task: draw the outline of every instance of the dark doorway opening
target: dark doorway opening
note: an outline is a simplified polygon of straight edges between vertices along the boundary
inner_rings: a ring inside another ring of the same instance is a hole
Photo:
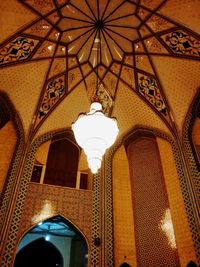
[[[88,267],[88,249],[86,241],[84,237],[80,231],[70,222],[66,219],[59,215],[40,222],[27,232],[21,240],[18,247],[18,251],[15,260],[14,267],[43,267],[41,266],[48,267]]]
[[[63,267],[63,259],[61,254],[57,248],[50,242],[47,242],[44,238],[40,238],[30,243],[20,250],[17,255],[15,260],[14,267],[28,267],[26,266],[33,267],[44,267],[46,266],[51,267],[55,267],[55,266],[59,267]]]

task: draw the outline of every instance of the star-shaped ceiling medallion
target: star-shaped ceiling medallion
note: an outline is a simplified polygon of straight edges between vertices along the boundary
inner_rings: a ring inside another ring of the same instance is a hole
[[[138,97],[153,109],[170,128],[171,120],[169,107],[152,59],[152,55],[164,55],[191,58],[200,58],[200,44],[198,35],[189,31],[184,27],[159,13],[159,8],[167,2],[166,0],[153,1],[147,0],[129,0],[125,1],[119,0],[70,0],[66,1],[62,0],[28,0],[20,2],[37,14],[38,18],[1,45],[0,56],[0,66],[3,67],[9,64],[23,63],[25,61],[49,60],[49,69],[46,75],[46,79],[35,116],[35,128],[37,128],[65,97],[83,83],[89,98],[92,102],[96,97],[101,102],[105,113],[109,114],[112,110],[120,83],[124,84],[127,89],[138,95]],[[97,78],[100,82],[97,87]]]

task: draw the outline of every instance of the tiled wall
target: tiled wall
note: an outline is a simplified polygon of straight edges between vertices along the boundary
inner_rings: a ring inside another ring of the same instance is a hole
[[[172,267],[179,266],[179,261],[173,233],[173,225],[171,219],[168,198],[164,182],[162,171],[160,158],[157,145],[155,138],[140,138],[130,144],[127,149],[127,152],[130,169],[131,179],[132,195],[135,223],[135,233],[137,256],[137,263],[138,267],[143,266],[153,266]]]
[[[114,251],[115,265],[119,266],[125,261],[129,263],[133,267],[137,266],[136,263],[136,256],[135,237],[134,228],[133,213],[132,204],[131,189],[129,169],[126,153],[124,146],[121,146],[114,155],[112,167],[113,167],[113,208],[114,230]]]
[[[195,251],[193,245],[191,233],[189,227],[183,200],[182,194],[178,177],[175,163],[172,152],[171,145],[166,141],[160,138],[157,138],[157,141],[159,149],[162,165],[165,182],[168,195],[169,203],[174,227],[177,246],[181,267],[185,267],[187,263],[191,260],[196,261]]]
[[[30,182],[26,196],[25,204],[23,210],[18,237],[18,243],[23,235],[25,233],[36,224],[44,220],[53,216],[60,215],[67,219],[77,227],[87,239],[89,246],[89,256],[90,258],[91,235],[92,206],[92,191],[84,190],[79,190],[63,187],[47,185],[31,183]]]

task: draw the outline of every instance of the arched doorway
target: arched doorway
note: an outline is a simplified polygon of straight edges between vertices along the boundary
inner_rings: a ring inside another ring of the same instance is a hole
[[[19,244],[17,254],[15,260],[14,267],[37,266],[41,267],[46,266],[51,267],[51,266],[74,267],[87,267],[88,261],[88,249],[86,241],[84,237],[78,229],[71,223],[63,217],[58,215],[49,219],[39,223],[34,227],[27,232],[24,236]]]
[[[42,267],[46,266],[51,267],[60,266],[58,267],[63,267],[63,258],[61,254],[54,244],[50,242],[46,242],[45,238],[40,238],[35,240],[28,244],[20,250],[16,257],[14,267],[28,267],[26,266],[32,267],[39,266],[37,267]]]
[[[125,262],[121,264],[120,267],[132,267],[127,263]]]

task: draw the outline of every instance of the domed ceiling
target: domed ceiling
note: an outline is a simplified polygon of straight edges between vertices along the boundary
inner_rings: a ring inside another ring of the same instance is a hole
[[[26,135],[30,134],[33,138],[46,132],[70,126],[80,112],[88,112],[90,102],[98,100],[102,103],[104,112],[108,115],[116,116],[119,122],[120,137],[135,126],[152,127],[173,135],[182,130],[185,116],[200,84],[200,35],[200,0],[194,0],[168,0],[67,0],[47,0],[7,1],[3,0],[1,4],[2,31],[0,54],[0,88],[8,94],[21,118]]]

